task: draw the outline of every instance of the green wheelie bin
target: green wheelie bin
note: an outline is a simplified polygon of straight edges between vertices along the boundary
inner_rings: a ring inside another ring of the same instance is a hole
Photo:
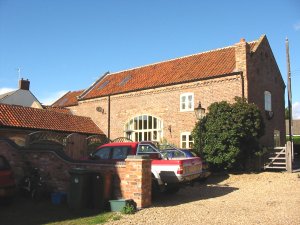
[[[75,209],[79,209],[90,208],[91,206],[91,184],[92,186],[91,180],[92,172],[86,169],[80,168],[74,168],[69,171],[70,175],[70,185],[68,197],[68,204],[70,208]]]

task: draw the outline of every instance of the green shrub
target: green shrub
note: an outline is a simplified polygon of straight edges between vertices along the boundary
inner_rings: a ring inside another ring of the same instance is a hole
[[[247,103],[245,100],[235,97],[236,102],[232,104],[224,101],[211,104],[208,108],[209,112],[202,120],[197,122],[192,134],[194,141],[194,145],[196,150],[203,154],[206,159],[214,169],[228,169],[232,168],[237,169],[245,169],[247,161],[248,160],[263,151],[259,144],[259,139],[264,133],[264,125],[262,117],[258,108],[256,105]]]
[[[121,211],[121,213],[126,214],[134,214],[136,210],[136,209],[132,204],[126,203],[126,204]]]

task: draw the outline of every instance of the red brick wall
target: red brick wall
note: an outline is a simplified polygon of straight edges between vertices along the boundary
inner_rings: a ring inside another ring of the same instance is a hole
[[[136,116],[144,114],[151,115],[160,119],[163,121],[163,136],[170,143],[180,146],[180,134],[183,132],[189,132],[193,130],[196,120],[194,111],[188,112],[180,112],[180,94],[190,92],[194,93],[194,103],[196,108],[200,100],[205,109],[213,102],[225,100],[229,102],[233,102],[235,96],[242,96],[242,84],[240,75],[235,75],[222,78],[218,78],[213,80],[202,81],[168,87],[154,89],[126,94],[111,96],[111,139],[124,136],[125,124],[131,119]],[[108,102],[107,97],[97,99],[79,102],[79,105],[71,108],[76,115],[89,116],[104,132],[107,135]],[[104,108],[104,114],[96,111],[97,106]],[[172,132],[169,132],[168,127],[171,126]]]
[[[54,190],[64,191],[68,191],[69,187],[70,176],[69,171],[73,168],[85,168],[105,174],[109,173],[112,174],[113,181],[112,185],[113,193],[113,198],[119,198],[132,199],[136,202],[138,207],[147,207],[151,205],[151,161],[147,159],[128,159],[121,165],[108,165],[92,163],[75,163],[65,160],[52,151],[26,150],[20,150],[4,140],[0,140],[0,154],[5,156],[9,161],[14,171],[18,183],[26,172],[28,162],[30,166],[39,168],[44,175],[48,174],[47,183],[54,187]]]
[[[255,103],[262,110],[266,125],[266,135],[262,138],[261,143],[266,146],[272,146],[274,142],[273,134],[275,129],[280,131],[281,135],[281,144],[285,144],[284,109],[284,84],[282,80],[281,75],[270,47],[266,38],[262,36],[259,41],[251,52],[249,43],[242,40],[235,45],[236,63],[236,72],[242,72],[243,76],[243,83],[240,75],[231,76],[186,84],[172,86],[147,90],[126,94],[111,96],[111,127],[110,138],[113,139],[121,136],[125,136],[124,132],[126,122],[136,116],[144,114],[151,115],[160,119],[163,121],[163,137],[170,143],[180,146],[180,136],[182,132],[190,132],[194,127],[196,120],[194,112],[180,112],[180,94],[188,92],[194,93],[195,98],[194,103],[196,107],[200,100],[205,109],[212,103],[224,100],[229,102],[233,102],[234,97],[238,96],[242,97],[242,85],[244,88],[244,96],[251,102]],[[78,106],[70,107],[75,115],[81,115],[91,117],[96,124],[108,135],[108,97],[95,99],[84,101],[80,101]],[[272,93],[272,105],[274,113],[274,119],[267,120],[264,113],[264,92],[266,89]],[[97,106],[101,107],[105,110],[103,114],[96,111]],[[172,133],[167,129],[171,127]]]
[[[274,142],[274,130],[280,130],[281,143],[282,147],[285,143],[285,128],[284,111],[285,113],[284,102],[285,86],[281,76],[281,74],[274,57],[272,51],[266,38],[260,38],[260,44],[253,54],[252,53],[249,60],[248,71],[248,91],[249,95],[248,100],[256,104],[262,111],[266,127],[266,135],[262,138],[261,143],[266,146],[273,146]],[[272,100],[272,110],[274,113],[274,117],[270,120],[267,119],[264,108],[264,91],[268,91],[271,92]]]

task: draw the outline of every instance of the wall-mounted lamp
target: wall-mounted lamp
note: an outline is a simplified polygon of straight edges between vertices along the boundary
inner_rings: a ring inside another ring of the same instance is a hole
[[[270,120],[273,118],[274,114],[274,112],[272,111],[267,111],[266,109],[265,114],[266,112],[266,117],[269,121]]]
[[[133,132],[133,130],[125,130],[125,131],[127,135],[131,135]]]
[[[101,112],[103,115],[104,113],[104,109],[101,107],[96,107],[96,111]]]
[[[205,109],[201,106],[201,102],[199,101],[198,105],[199,106],[194,109],[195,113],[197,119],[200,120],[205,116]]]

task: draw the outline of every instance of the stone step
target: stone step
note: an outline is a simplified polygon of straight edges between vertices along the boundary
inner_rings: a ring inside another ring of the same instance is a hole
[[[286,167],[280,166],[266,166],[263,168],[268,169],[286,169]]]
[[[274,162],[271,164],[276,165],[286,165],[286,163],[284,162]]]
[[[284,157],[271,157],[268,159],[272,160],[274,159],[281,160],[286,160],[286,158]]]

